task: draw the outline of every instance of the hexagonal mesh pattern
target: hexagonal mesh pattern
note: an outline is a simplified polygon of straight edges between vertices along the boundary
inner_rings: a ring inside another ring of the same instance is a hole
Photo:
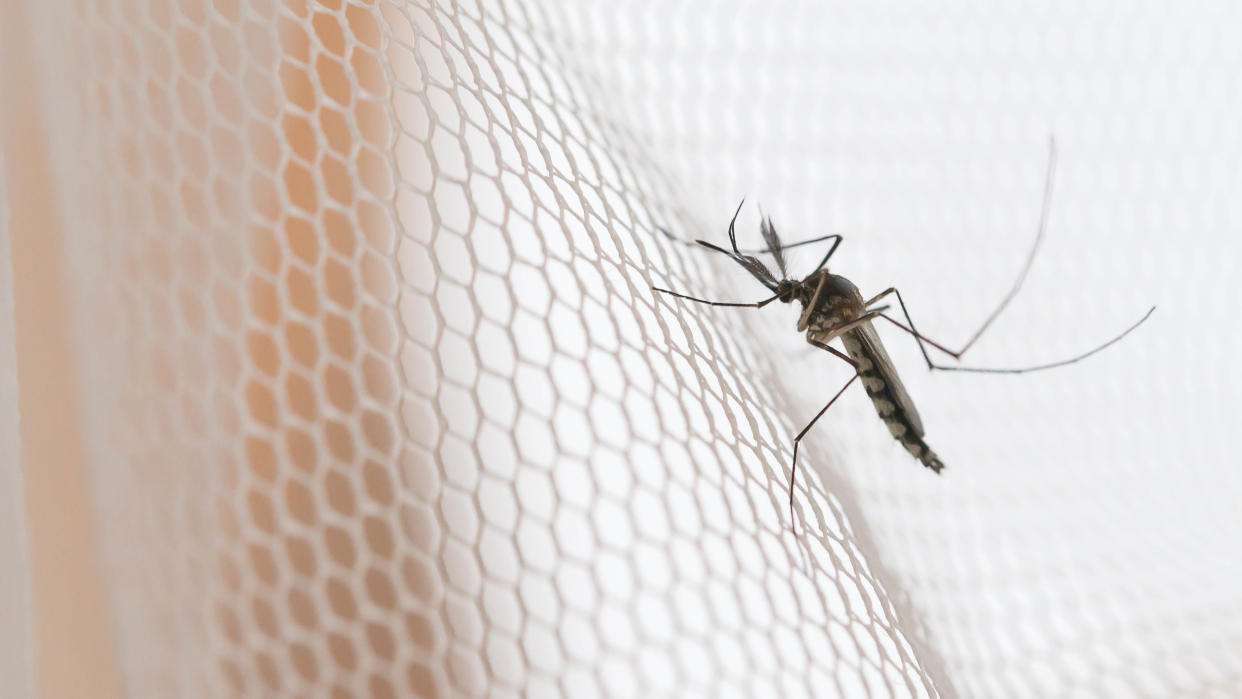
[[[49,76],[47,108],[59,195],[70,235],[92,470],[124,676],[134,696],[1001,695],[1216,690],[1238,684],[1239,596],[1231,584],[1196,584],[1196,602],[1185,602],[1187,579],[1237,580],[1239,564],[1213,545],[1181,550],[1168,532],[1238,531],[1226,502],[1195,488],[1242,494],[1242,483],[1210,449],[1183,482],[1158,470],[1171,447],[1144,436],[1117,447],[1116,403],[1191,390],[1166,378],[1137,388],[1133,377],[1177,346],[1150,335],[1151,349],[1029,385],[911,379],[916,400],[929,396],[929,438],[960,476],[933,479],[890,442],[863,398],[850,395],[803,445],[794,534],[786,511],[790,438],[849,375],[798,341],[786,310],[707,309],[654,295],[652,283],[724,300],[758,300],[756,285],[682,239],[719,238],[736,196],[753,187],[792,239],[834,230],[868,231],[841,252],[866,293],[900,280],[933,326],[962,338],[1012,276],[1037,215],[1047,124],[1056,123],[1070,150],[1111,154],[1106,118],[1056,121],[1056,102],[1077,99],[1072,74],[1044,69],[1064,39],[1054,30],[1026,30],[1026,15],[914,14],[894,7],[791,3],[777,13],[753,3],[459,2],[181,0],[170,3],[64,0],[37,11]],[[1125,235],[1108,223],[1158,180],[1133,179],[1083,199],[1104,174],[1081,156],[1062,167],[1063,217],[1107,233],[1046,254],[1043,296],[1014,306],[1027,322],[998,324],[1000,363],[1072,351],[1150,300],[1116,289],[1156,287],[1156,265],[1139,256],[1084,268],[1082,249],[1103,260],[1121,235],[1158,236],[1141,222]],[[1203,506],[1158,524],[1143,517],[1159,491]],[[1100,300],[1079,315],[1079,290],[1055,287],[1063,278],[1089,279]],[[1031,91],[997,105],[1016,74]],[[1114,466],[1124,460],[1143,477],[1119,484]],[[1177,639],[1145,637],[1166,623],[1183,624]],[[924,27],[961,21],[957,40]],[[901,366],[920,367],[909,347],[893,350]],[[1056,8],[1088,27],[1104,18]],[[992,36],[1015,37],[1012,52],[990,45]],[[1216,59],[1242,64],[1223,40]],[[1141,29],[1162,17],[1151,11],[1132,20]],[[1028,351],[1032,332],[1049,345]]]
[[[820,498],[821,545],[804,552],[781,518],[783,423],[771,387],[720,370],[714,352],[753,367],[763,361],[732,338],[743,328],[684,317],[648,291],[652,267],[706,279],[651,235],[657,184],[626,157],[625,135],[607,125],[552,53],[528,42],[536,27],[520,6],[491,11],[392,4],[184,3],[162,9],[109,2],[72,5],[56,20],[83,38],[65,50],[83,89],[70,95],[85,120],[70,183],[99,218],[82,230],[80,270],[92,279],[83,324],[99,341],[87,356],[89,392],[114,406],[94,422],[103,521],[127,676],[145,694],[301,694],[326,688],[349,694],[623,693],[719,688],[772,692],[820,685],[925,692],[931,687],[838,503]],[[724,440],[730,420],[744,433]]]

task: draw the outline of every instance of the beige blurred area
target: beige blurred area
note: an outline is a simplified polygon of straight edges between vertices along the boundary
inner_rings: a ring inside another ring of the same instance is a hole
[[[99,84],[48,86],[47,80],[73,80],[47,61],[47,37],[32,28],[32,3],[10,0],[0,3],[0,120],[9,212],[21,457],[34,657],[33,681],[37,697],[115,697],[186,689],[195,679],[148,680],[134,675],[134,630],[127,648],[110,585],[147,585],[159,599],[160,582],[118,568],[103,542],[95,478],[134,478],[136,505],[161,509],[147,501],[201,481],[217,484],[211,517],[190,527],[215,548],[190,563],[211,562],[203,590],[206,628],[180,632],[203,637],[203,648],[227,647],[238,652],[177,660],[212,678],[203,682],[237,694],[289,690],[278,666],[291,667],[310,685],[328,676],[323,657],[291,639],[285,615],[254,613],[276,595],[273,566],[312,571],[319,549],[339,561],[353,560],[356,540],[379,571],[397,567],[390,546],[363,532],[358,507],[392,510],[394,483],[375,455],[397,452],[397,434],[373,407],[397,396],[396,374],[372,348],[395,345],[396,326],[379,322],[365,298],[393,296],[394,277],[367,250],[392,249],[397,234],[383,205],[391,197],[392,173],[382,157],[393,133],[382,100],[358,98],[359,89],[383,93],[384,72],[371,53],[381,41],[373,8],[359,3],[171,2],[167,45],[183,76],[161,92],[154,77],[146,86],[178,124],[172,161],[146,151],[162,138],[125,119],[126,105],[100,112],[96,133],[116,134],[122,161],[104,163],[123,179],[138,158],[148,167],[114,209],[122,213],[100,224],[114,237],[128,234],[126,214],[149,206],[179,232],[166,236],[138,233],[114,245],[132,265],[100,275],[122,287],[134,309],[159,308],[171,297],[182,339],[210,347],[204,364],[176,363],[178,344],[147,341],[114,346],[137,369],[129,388],[157,408],[117,400],[118,414],[171,407],[170,420],[190,425],[185,433],[233,442],[204,457],[210,474],[182,474],[166,454],[197,450],[195,443],[158,445],[165,458],[142,448],[106,455],[133,468],[125,473],[101,472],[83,421],[84,411],[96,417],[109,395],[84,408],[83,357],[89,349],[74,304],[84,296],[67,264],[69,248],[83,243],[58,211],[65,195],[51,143],[66,134],[49,133],[48,92],[80,89],[88,103]],[[105,26],[121,38],[113,55],[105,37],[77,37],[69,26],[62,41],[97,40],[79,54],[107,65],[120,85],[137,71],[158,75],[163,66],[128,64],[129,42],[159,41],[160,15],[143,2],[97,2],[112,18],[142,16],[155,23],[141,31]],[[193,172],[227,170],[233,163],[270,158],[280,167],[240,166],[245,176],[218,179],[171,201],[160,188]],[[180,89],[200,65],[212,65],[213,123],[192,92]],[[257,81],[245,55],[266,54],[279,59],[280,73]],[[324,488],[313,496],[294,485],[266,488],[301,468]],[[234,412],[185,403],[187,388],[236,405]],[[201,320],[200,310],[212,304],[238,309],[232,324]],[[294,537],[285,523],[321,530],[326,510],[336,521],[320,539]],[[220,115],[243,124],[245,147],[218,128]],[[324,601],[346,611],[353,604],[344,588],[328,587]],[[211,267],[227,269],[238,256],[246,261],[232,288]],[[280,16],[271,35],[253,31],[254,18]],[[237,378],[226,386],[199,385],[204,373]],[[374,597],[391,584],[382,575],[366,577]],[[211,229],[223,220],[238,222],[235,239]],[[174,534],[152,533],[152,543],[175,546]],[[197,601],[177,598],[168,605],[195,608]],[[251,636],[262,634],[265,651],[255,651]],[[313,432],[288,415],[311,417]],[[373,681],[376,696],[396,693]],[[354,478],[365,479],[366,491],[356,492]],[[159,637],[141,641],[158,651]],[[196,238],[194,224],[210,220]]]
[[[27,538],[36,697],[118,697],[121,687],[104,593],[80,434],[77,374],[72,361],[61,249],[66,240],[57,222],[45,131],[39,108],[39,85],[32,77],[38,66],[29,34],[25,3],[13,0],[0,10],[0,95],[4,95],[2,150],[5,160],[14,309],[14,338],[18,372],[21,458]]]

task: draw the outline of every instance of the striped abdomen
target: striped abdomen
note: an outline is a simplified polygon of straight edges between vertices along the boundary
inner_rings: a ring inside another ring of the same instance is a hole
[[[888,427],[892,435],[917,459],[937,473],[943,469],[943,464],[923,439],[923,427],[920,419],[873,327],[868,322],[841,335],[846,351],[858,364],[859,375],[879,415]]]

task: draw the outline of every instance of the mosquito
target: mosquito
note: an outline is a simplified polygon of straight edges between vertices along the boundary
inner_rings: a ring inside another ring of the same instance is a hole
[[[806,333],[807,342],[848,363],[855,370],[853,375],[794,438],[789,491],[790,516],[793,521],[794,488],[799,444],[813,426],[856,380],[860,379],[876,410],[894,438],[916,459],[937,474],[945,468],[943,462],[926,443],[923,423],[893,364],[872,322],[883,319],[911,336],[917,343],[930,370],[1009,374],[1018,374],[1055,368],[1079,362],[1120,341],[1148,319],[1155,310],[1154,306],[1132,325],[1108,341],[1074,357],[1040,365],[1020,368],[989,368],[936,364],[929,353],[928,346],[958,360],[968,351],[1019,292],[1044,238],[1051,199],[1056,157],[1055,141],[1050,139],[1048,161],[1041,212],[1034,244],[1011,289],[961,349],[954,351],[918,332],[899,290],[893,286],[866,300],[857,287],[845,277],[830,272],[827,265],[844,238],[836,233],[783,246],[770,218],[761,216],[760,232],[767,249],[741,251],[736,242],[735,225],[742,203],[735,212],[728,229],[731,251],[701,239],[695,243],[731,258],[774,294],[762,301],[747,303],[711,301],[652,286],[652,290],[686,300],[714,306],[763,308],[774,301],[802,304],[797,330]],[[784,250],[829,240],[833,242],[812,273],[799,280],[788,278]],[[905,319],[904,323],[887,313],[889,306],[876,304],[894,295]],[[773,258],[779,277],[753,254],[767,254]],[[845,353],[828,344],[839,337],[845,349]]]

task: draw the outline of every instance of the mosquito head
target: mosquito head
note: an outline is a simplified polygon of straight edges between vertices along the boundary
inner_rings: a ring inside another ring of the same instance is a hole
[[[804,295],[802,292],[803,285],[799,282],[788,279],[783,279],[778,282],[774,290],[779,301],[786,303],[790,303],[796,300],[801,300]]]

